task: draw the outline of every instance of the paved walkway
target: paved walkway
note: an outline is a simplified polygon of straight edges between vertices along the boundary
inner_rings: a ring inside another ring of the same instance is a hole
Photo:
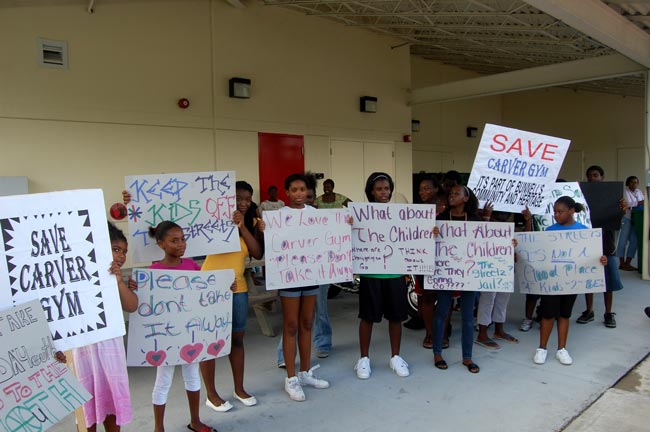
[[[275,352],[278,338],[263,337],[251,312],[246,340],[247,354],[246,389],[258,397],[260,405],[248,408],[232,399],[232,384],[228,360],[218,359],[217,385],[223,397],[230,399],[236,408],[227,413],[216,413],[201,405],[202,419],[222,431],[280,431],[284,432],[325,431],[417,431],[426,430],[449,431],[559,431],[577,417],[566,431],[648,430],[648,394],[628,392],[650,382],[650,372],[647,367],[629,375],[633,384],[609,390],[650,352],[650,321],[643,312],[644,307],[650,305],[650,283],[640,280],[637,272],[623,272],[625,289],[615,295],[618,329],[607,329],[602,322],[603,308],[601,295],[596,296],[596,321],[585,325],[571,324],[568,346],[575,365],[563,366],[556,361],[551,349],[547,363],[541,366],[533,364],[532,355],[538,344],[538,326],[526,334],[517,330],[523,315],[523,296],[515,293],[511,300],[506,329],[521,339],[519,344],[507,344],[499,351],[488,351],[474,344],[474,361],[482,367],[480,374],[472,375],[461,365],[459,313],[453,315],[454,331],[449,349],[444,352],[450,367],[446,372],[434,369],[432,352],[421,348],[423,331],[403,330],[402,356],[410,363],[411,377],[399,378],[389,368],[389,348],[386,323],[376,326],[371,347],[372,377],[364,381],[356,379],[353,367],[358,357],[357,318],[357,295],[343,293],[329,302],[334,334],[334,348],[330,358],[320,360],[318,375],[331,381],[332,387],[324,390],[306,389],[307,401],[300,403],[290,401],[283,389],[284,370],[276,368]],[[131,368],[130,373],[135,419],[124,431],[150,431],[152,424],[151,391],[155,374],[154,368]],[[187,431],[188,411],[179,367],[178,367],[167,408],[166,431]],[[52,431],[74,431],[74,419],[69,417]],[[591,408],[602,415],[593,421],[580,414],[604,394]],[[584,309],[584,299],[579,297],[574,310],[574,319]],[[614,420],[616,427],[594,428],[606,420]],[[274,314],[271,322],[279,329],[280,315]],[[645,404],[646,409],[634,408],[637,403]],[[556,342],[553,334],[550,347]],[[606,411],[598,407],[607,404]]]

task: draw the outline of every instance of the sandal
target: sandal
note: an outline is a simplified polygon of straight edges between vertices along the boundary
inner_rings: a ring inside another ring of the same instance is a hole
[[[425,336],[425,337],[422,344],[423,348],[427,349],[431,349],[433,348],[433,344],[432,337],[430,336]]]
[[[468,370],[470,372],[474,374],[479,373],[480,369],[479,366],[472,362],[468,364],[463,363],[463,364]]]
[[[187,428],[190,430],[194,432],[218,432],[215,428],[205,425],[202,428],[198,429],[192,427],[190,423],[189,425],[188,423]]]
[[[449,340],[447,339],[443,339],[442,348],[445,349],[449,348],[450,344]]]
[[[483,340],[476,339],[475,342],[478,345],[482,346],[487,349],[496,350],[500,349],[500,347],[498,343],[497,343],[493,340],[489,338]]]
[[[493,338],[498,340],[502,340],[511,343],[519,343],[518,339],[511,335],[507,333],[502,333],[504,334],[497,334],[493,335]]]
[[[437,368],[441,370],[445,370],[448,369],[448,366],[445,360],[440,360],[436,362],[435,361],[434,366]]]

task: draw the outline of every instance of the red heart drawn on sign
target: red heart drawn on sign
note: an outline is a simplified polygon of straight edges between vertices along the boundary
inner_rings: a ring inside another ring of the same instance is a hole
[[[200,354],[203,348],[203,344],[199,343],[194,344],[188,344],[182,347],[180,351],[180,357],[188,363],[192,363]]]
[[[208,354],[218,357],[219,353],[223,349],[225,345],[225,341],[222,339],[219,340],[210,344],[209,345],[207,350]]]
[[[160,350],[158,351],[151,351],[147,352],[146,357],[146,361],[153,366],[159,366],[164,362],[166,358],[166,354],[164,350]]]

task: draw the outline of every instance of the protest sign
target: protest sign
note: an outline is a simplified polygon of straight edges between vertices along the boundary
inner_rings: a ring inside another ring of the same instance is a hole
[[[138,306],[136,312],[130,313],[127,356],[127,366],[153,366],[187,364],[224,356],[230,354],[232,322],[232,293],[230,288],[234,280],[234,270],[195,271],[149,269],[137,269],[134,273],[134,278],[137,284]]]
[[[112,257],[102,190],[77,190],[69,191],[4,197],[0,198],[0,228],[2,232],[0,254],[0,307],[7,307],[35,299],[39,299],[49,325],[55,346],[62,351],[121,336],[125,333],[122,311],[115,277],[109,273]]]
[[[467,186],[474,191],[482,206],[487,202],[493,202],[494,210],[520,213],[526,206],[535,214],[543,214],[545,210],[545,200],[549,191],[550,184],[555,182],[570,144],[568,140],[486,123]]]
[[[54,356],[57,350],[54,346],[40,302],[36,299],[0,311],[0,335],[2,339],[2,348],[0,348],[0,431],[46,431],[92,397],[75,378],[65,365],[58,363]]]
[[[621,220],[623,216],[619,201],[623,198],[623,182],[583,182],[580,186],[586,200],[590,208],[592,226],[596,228],[601,228],[614,231],[620,229]]]
[[[435,263],[435,245],[433,231],[436,216],[435,205],[413,204],[353,203],[348,205],[354,219],[352,231],[352,254],[355,274],[433,274]]]
[[[556,222],[553,216],[553,207],[555,202],[559,197],[564,196],[572,198],[576,203],[580,203],[585,207],[584,211],[575,213],[574,218],[576,221],[590,228],[592,227],[589,207],[578,182],[563,182],[561,183],[555,183],[551,188],[546,204],[546,209],[545,214],[537,215],[533,215],[536,231],[542,231],[552,225]]]
[[[235,174],[232,170],[231,171],[205,172],[130,176],[125,177],[126,188],[133,198],[127,206],[130,237],[129,244],[134,261],[139,263],[163,259],[163,253],[154,239],[148,236],[149,227],[154,227],[163,221],[171,221],[176,223],[183,229],[187,243],[185,255],[191,257],[238,251],[240,247],[237,228],[232,221],[236,205]]]
[[[485,291],[500,292],[514,292],[514,248],[513,244],[514,234],[514,223],[447,221],[438,221],[439,234],[436,240],[435,273],[424,277],[424,289],[438,290]]]
[[[351,227],[349,223],[349,214],[347,209],[322,209],[306,208],[301,210],[285,207],[275,211],[264,211],[263,216],[266,227],[264,232],[265,245],[266,285],[267,290],[316,285],[352,280]]]
[[[521,293],[551,295],[592,293],[605,291],[604,268],[599,261],[602,255],[602,231],[598,229],[528,232],[515,233],[518,243],[516,250],[517,257],[516,270],[517,280]]]

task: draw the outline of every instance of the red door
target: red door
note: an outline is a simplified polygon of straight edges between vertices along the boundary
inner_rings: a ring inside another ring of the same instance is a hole
[[[278,189],[278,199],[282,200],[288,205],[288,201],[284,186],[284,181],[287,176],[294,173],[304,173],[304,138],[300,135],[295,135],[264,133],[258,133],[259,151],[260,202],[268,199],[268,186],[275,185]]]

